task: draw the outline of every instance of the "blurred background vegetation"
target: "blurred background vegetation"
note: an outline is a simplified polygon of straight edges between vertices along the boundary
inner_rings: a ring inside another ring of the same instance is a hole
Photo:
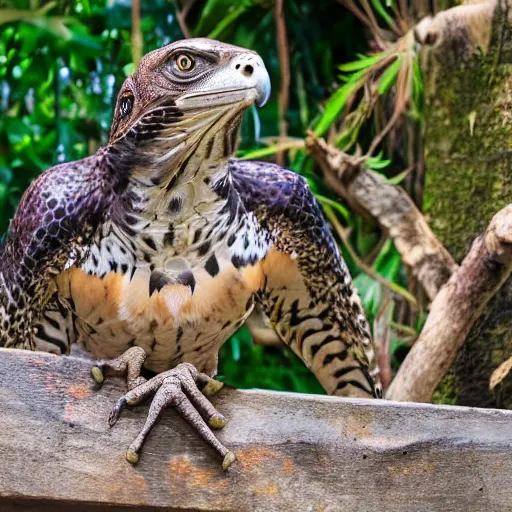
[[[141,54],[187,36],[214,38],[256,50],[265,61],[273,83],[273,96],[262,110],[251,109],[245,117],[239,157],[276,160],[306,177],[325,210],[360,293],[375,336],[384,336],[390,367],[396,370],[419,331],[425,316],[421,290],[407,273],[391,241],[384,236],[375,224],[356,215],[326,187],[304,149],[304,135],[309,128],[351,154],[369,153],[368,165],[395,183],[402,183],[417,203],[421,204],[422,152],[417,134],[422,130],[422,81],[413,40],[407,37],[409,24],[401,18],[392,0],[365,2],[322,0],[286,0],[227,0],[151,1],[127,0],[20,0],[0,3],[0,231],[4,232],[24,189],[39,173],[59,162],[81,158],[94,152],[107,139],[116,93],[126,76],[132,73]],[[226,382],[239,387],[253,387],[323,393],[321,386],[296,357],[282,347],[254,345],[245,326],[222,348],[220,372]]]

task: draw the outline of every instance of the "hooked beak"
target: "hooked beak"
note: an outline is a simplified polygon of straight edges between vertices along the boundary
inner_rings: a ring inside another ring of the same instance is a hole
[[[256,103],[258,107],[263,107],[267,102],[270,96],[271,92],[271,84],[269,75],[265,67],[264,66],[256,68],[256,86],[255,86],[257,93]]]
[[[246,87],[256,89],[256,95],[255,102],[260,108],[268,101],[271,91],[271,87],[270,78],[263,61],[260,56],[252,52],[248,52],[239,55],[234,58],[231,64],[231,68],[239,74],[238,78],[245,82]]]
[[[187,93],[176,100],[177,106],[184,108],[212,107],[242,103],[246,108],[249,104],[256,103],[260,108],[268,101],[271,91],[270,77],[260,56],[256,53],[247,51],[236,55],[224,69],[213,78],[210,84],[203,84],[204,89]]]

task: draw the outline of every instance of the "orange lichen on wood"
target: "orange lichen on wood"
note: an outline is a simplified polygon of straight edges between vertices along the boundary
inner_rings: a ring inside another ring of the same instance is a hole
[[[88,386],[84,384],[79,384],[69,387],[67,391],[69,395],[73,397],[73,398],[80,399],[80,400],[88,397],[90,393]]]
[[[203,469],[193,465],[187,456],[173,457],[169,465],[169,477],[170,485],[174,486],[183,484],[189,487],[198,487],[204,489],[217,490],[221,490],[226,488],[229,482],[219,477],[218,472],[213,469]]]
[[[362,411],[356,414],[350,414],[347,418],[346,426],[347,432],[350,435],[358,437],[366,437],[372,435],[371,424],[373,420],[373,416],[371,413]]]
[[[261,465],[266,462],[270,459],[281,459],[284,457],[278,452],[267,448],[261,447],[250,447],[248,448],[244,448],[236,451],[237,459],[243,468],[251,469],[255,466]]]

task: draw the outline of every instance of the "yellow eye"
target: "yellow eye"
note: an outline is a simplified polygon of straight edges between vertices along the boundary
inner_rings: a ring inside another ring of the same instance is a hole
[[[186,54],[179,54],[176,58],[176,64],[179,70],[183,72],[187,72],[192,70],[194,66],[194,61],[191,56],[190,56]]]

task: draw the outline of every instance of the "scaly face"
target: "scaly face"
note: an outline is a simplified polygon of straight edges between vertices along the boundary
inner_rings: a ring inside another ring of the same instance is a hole
[[[260,106],[266,102],[270,93],[270,79],[262,60],[255,52],[209,39],[181,40],[147,54],[142,60],[136,72],[125,80],[118,97],[108,145],[124,144],[135,150],[143,149],[153,157],[153,162],[169,168],[188,155],[201,143],[206,143],[214,137],[216,133],[229,126],[229,132],[238,131],[242,112],[255,102]],[[236,148],[230,146],[231,153]]]

